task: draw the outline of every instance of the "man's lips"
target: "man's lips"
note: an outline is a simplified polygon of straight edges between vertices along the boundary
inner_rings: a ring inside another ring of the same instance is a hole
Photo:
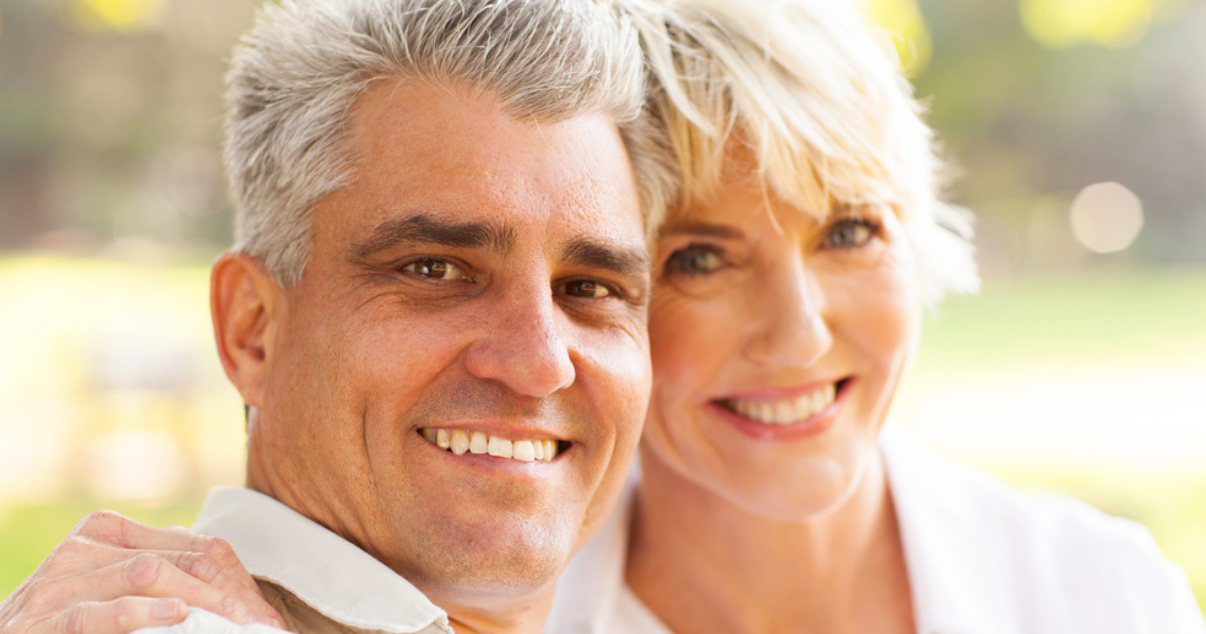
[[[500,458],[517,460],[523,462],[551,462],[563,451],[568,448],[569,443],[546,437],[509,438],[480,431],[450,428],[425,427],[418,430],[420,435],[429,443],[459,456],[466,454],[484,454]]]

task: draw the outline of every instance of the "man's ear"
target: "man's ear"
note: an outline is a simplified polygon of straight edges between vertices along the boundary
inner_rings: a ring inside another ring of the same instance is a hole
[[[210,304],[212,321],[219,355],[227,376],[240,392],[246,404],[253,407],[262,405],[263,391],[272,357],[278,318],[283,307],[283,290],[255,259],[243,253],[225,252],[214,263],[211,273]]]

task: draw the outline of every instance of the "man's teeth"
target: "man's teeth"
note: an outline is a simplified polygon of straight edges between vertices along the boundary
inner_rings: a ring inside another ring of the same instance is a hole
[[[782,425],[793,424],[807,419],[829,407],[835,401],[836,385],[831,383],[813,392],[790,399],[725,399],[724,405],[741,416],[767,424]]]
[[[557,441],[551,439],[529,440],[520,440],[514,441],[475,431],[421,428],[421,435],[429,442],[439,447],[450,451],[458,456],[466,453],[483,454],[504,458],[510,458],[526,462],[539,461],[551,462],[557,455]]]

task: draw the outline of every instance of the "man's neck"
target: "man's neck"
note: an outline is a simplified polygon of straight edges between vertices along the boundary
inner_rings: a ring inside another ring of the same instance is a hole
[[[456,598],[446,597],[437,591],[428,593],[424,588],[419,588],[437,605],[448,613],[450,623],[457,634],[540,634],[552,604],[555,583],[550,582],[547,588],[534,593],[508,593],[506,597],[460,597]]]
[[[463,592],[434,587],[399,572],[434,604],[448,614],[450,624],[457,634],[540,634],[552,604],[555,579],[533,591],[481,592]],[[288,487],[273,487],[273,478],[267,477],[267,470],[255,468],[260,463],[250,459],[246,486],[282,502],[388,565],[381,556],[357,541],[347,530],[323,516],[310,512],[309,506],[289,495]]]

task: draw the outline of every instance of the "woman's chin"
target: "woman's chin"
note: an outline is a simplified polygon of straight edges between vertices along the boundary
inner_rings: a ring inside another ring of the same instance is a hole
[[[731,505],[758,519],[786,523],[806,523],[823,518],[841,508],[858,490],[865,469],[852,468],[839,474],[827,469],[814,475],[797,474],[792,481],[802,483],[796,486],[769,485],[765,482],[721,482],[713,491]]]
[[[799,523],[820,519],[842,507],[859,489],[870,467],[879,458],[876,428],[856,423],[862,419],[839,407],[829,408],[814,420],[785,429],[790,438],[782,438],[784,425],[761,424],[719,406],[699,409],[691,424],[670,428],[655,416],[647,421],[642,452],[644,478],[660,492],[681,502],[694,499],[706,507],[719,503],[733,507],[754,518],[778,522]],[[771,432],[759,435],[744,428],[758,426],[771,428]],[[679,434],[657,433],[669,430]]]
[[[852,428],[830,430],[825,442],[783,445],[752,441],[729,443],[724,452],[714,445],[710,461],[701,460],[692,465],[690,460],[679,461],[676,468],[687,471],[678,485],[704,489],[709,497],[714,497],[755,517],[772,521],[799,523],[819,519],[841,508],[860,488],[869,473],[882,472],[875,466],[880,457],[875,435],[858,433]]]

